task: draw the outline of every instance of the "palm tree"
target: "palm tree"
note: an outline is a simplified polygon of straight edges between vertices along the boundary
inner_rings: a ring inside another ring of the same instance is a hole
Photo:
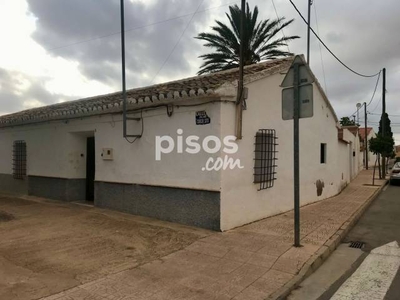
[[[292,53],[278,49],[282,46],[287,46],[287,42],[299,38],[298,36],[288,36],[276,39],[276,35],[283,29],[292,23],[295,20],[284,22],[285,18],[280,18],[272,21],[268,19],[257,23],[258,12],[259,13],[257,5],[252,13],[247,3],[245,18],[244,45],[244,64],[247,65],[256,63],[265,60],[294,55]],[[200,33],[196,38],[207,42],[203,46],[214,48],[215,52],[199,56],[205,60],[199,69],[198,75],[230,69],[239,66],[240,36],[240,19],[241,9],[236,5],[229,7],[230,14],[226,14],[229,20],[230,26],[225,25],[221,22],[216,20],[217,25],[212,27],[213,33]]]

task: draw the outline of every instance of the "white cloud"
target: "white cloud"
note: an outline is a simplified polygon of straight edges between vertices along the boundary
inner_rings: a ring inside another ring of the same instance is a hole
[[[66,96],[70,96],[81,97],[110,92],[114,89],[100,82],[89,79],[82,75],[79,69],[79,62],[52,56],[46,52],[44,48],[31,38],[31,34],[35,31],[37,19],[28,11],[28,5],[26,1],[22,0],[15,0],[13,1],[2,1],[0,9],[0,39],[7,42],[6,47],[0,47],[0,66],[7,71],[20,74],[11,77],[14,82],[14,94],[21,96],[30,86],[29,78],[42,78],[43,86],[52,94],[62,94]],[[36,106],[43,105],[40,99],[28,99],[23,102],[22,108],[31,108]],[[53,102],[57,102],[57,97]]]
[[[110,92],[120,88],[120,43],[118,34],[119,28],[119,1],[101,0],[55,0],[51,1],[27,0],[0,0],[0,37],[7,45],[0,47],[0,97],[2,114],[38,105],[47,104]],[[400,25],[398,0],[374,1],[365,6],[363,0],[348,1],[344,0],[330,1],[315,0],[312,15],[312,25],[316,29],[314,6],[318,9],[320,36],[343,61],[360,72],[373,73],[383,67],[387,67],[387,110],[389,114],[400,115],[400,89],[397,84],[400,80],[400,56],[397,50],[400,44],[400,36],[396,33]],[[127,49],[127,87],[132,88],[149,84],[164,62],[191,17],[175,18],[194,12],[202,0],[125,0],[126,29],[140,27],[140,30],[131,30],[126,35]],[[225,14],[228,10],[228,4],[240,4],[239,0],[204,0],[199,12],[194,18],[175,50],[153,82],[161,82],[194,75],[202,62],[198,56],[208,51],[201,42],[192,38],[200,32],[208,31],[216,19],[227,22]],[[329,97],[339,117],[348,116],[353,113],[357,102],[369,102],[374,88],[375,79],[365,79],[352,74],[337,62],[327,51],[322,48]],[[295,22],[285,31],[285,35],[298,35],[302,38],[290,43],[290,51],[297,53],[306,53],[306,26],[287,0],[274,0],[280,17],[284,16],[287,20],[295,18]],[[311,45],[311,67],[322,85],[325,86],[318,43],[312,36]],[[249,0],[250,6],[258,5],[261,19],[275,19],[276,15],[271,1]],[[381,85],[369,110],[380,113]],[[307,1],[295,1],[304,16],[307,11]],[[396,139],[400,144],[400,126],[392,126]],[[379,120],[379,115],[370,115],[369,120],[375,125]],[[165,20],[173,20],[146,27],[141,26]],[[110,34],[109,38],[93,39],[93,38]],[[68,46],[84,40],[92,41]]]

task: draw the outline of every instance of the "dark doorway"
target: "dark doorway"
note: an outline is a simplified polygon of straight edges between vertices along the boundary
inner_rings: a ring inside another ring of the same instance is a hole
[[[94,191],[95,169],[95,141],[94,137],[88,137],[87,139],[86,164],[86,200],[90,201],[94,201]]]

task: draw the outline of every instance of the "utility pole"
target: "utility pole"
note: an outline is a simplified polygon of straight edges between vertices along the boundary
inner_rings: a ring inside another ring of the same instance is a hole
[[[365,101],[364,104],[364,108],[365,126],[365,137],[364,141],[365,153],[365,167],[367,171],[368,169],[368,140],[367,123],[367,106]]]
[[[386,100],[385,96],[386,92],[386,68],[383,68],[383,75],[382,80],[383,78],[382,85],[382,114],[381,119],[382,133],[382,137],[385,137],[385,122],[386,104]],[[382,153],[382,178],[385,179],[386,175],[386,163],[385,165],[386,159],[385,157]]]
[[[308,22],[307,39],[307,64],[310,65],[310,32],[311,24],[310,26],[311,18],[311,10],[312,0],[308,0],[308,17],[307,22]]]
[[[299,90],[300,78],[299,65],[297,62],[294,66],[294,80],[293,84],[294,90],[294,116],[293,120],[294,140],[294,229],[295,233],[294,240],[294,247],[300,247],[300,184],[300,170],[299,163],[300,165],[299,144],[299,128],[300,106],[300,95]]]
[[[243,97],[244,95],[243,90],[244,83],[243,85],[244,69],[244,29],[246,2],[246,0],[241,0],[241,8],[240,31],[240,48],[239,71],[239,75],[237,95],[236,108],[236,135],[237,139],[242,139],[242,129],[243,107]]]
[[[121,32],[121,46],[122,68],[122,84],[123,106],[123,136],[124,138],[127,136],[127,132],[126,111],[127,107],[126,100],[126,85],[125,64],[125,40],[124,19],[124,0],[120,0],[120,4]]]

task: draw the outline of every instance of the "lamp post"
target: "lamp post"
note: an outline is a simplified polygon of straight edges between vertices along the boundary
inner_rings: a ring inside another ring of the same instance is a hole
[[[357,103],[356,105],[357,111],[357,124],[356,125],[360,124],[359,123],[359,111],[362,106],[362,104],[361,103]]]

